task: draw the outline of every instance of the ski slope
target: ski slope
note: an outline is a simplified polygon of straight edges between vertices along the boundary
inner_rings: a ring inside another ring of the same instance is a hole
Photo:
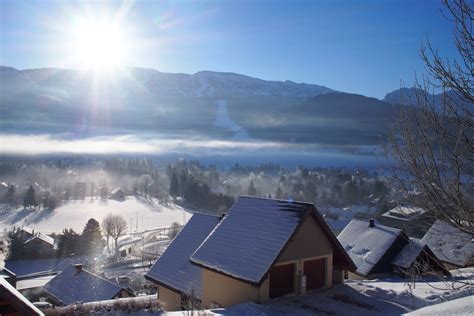
[[[65,228],[71,228],[81,233],[86,223],[90,218],[94,218],[100,223],[105,216],[110,213],[120,215],[126,220],[129,225],[128,231],[135,232],[138,225],[138,231],[148,230],[171,225],[174,221],[184,225],[191,216],[191,211],[171,203],[167,205],[160,204],[158,200],[145,200],[134,197],[128,197],[122,202],[109,199],[105,204],[99,200],[71,201],[63,205],[52,211],[46,210],[34,210],[24,209],[12,210],[5,208],[0,208],[0,231],[7,230],[14,226],[27,226],[37,231],[45,233],[60,233]]]

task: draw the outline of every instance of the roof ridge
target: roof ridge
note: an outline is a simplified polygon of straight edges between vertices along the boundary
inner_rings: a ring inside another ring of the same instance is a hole
[[[291,199],[286,199],[288,200],[282,199],[270,198],[266,197],[254,196],[244,195],[240,195],[238,198],[238,199],[243,198],[248,198],[266,200],[277,201],[282,202],[300,204],[307,205],[311,205],[315,206],[315,204],[313,203],[301,201],[295,201]]]

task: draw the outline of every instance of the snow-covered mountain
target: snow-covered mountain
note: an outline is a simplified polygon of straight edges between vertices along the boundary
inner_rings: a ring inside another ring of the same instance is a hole
[[[326,87],[314,84],[298,83],[290,81],[268,81],[234,73],[230,73],[207,71],[202,71],[192,74],[166,73],[151,69],[135,68],[129,68],[115,75],[113,79],[114,84],[130,84],[130,80],[156,93],[164,93],[192,97],[205,97],[220,98],[246,96],[308,97],[335,91]],[[18,83],[22,82],[41,86],[62,85],[72,81],[77,84],[92,80],[92,74],[79,71],[55,68],[18,70],[11,67],[0,67],[0,74],[2,81]]]
[[[199,136],[216,139],[276,141],[280,142],[349,145],[376,145],[383,139],[387,120],[393,113],[393,106],[374,98],[334,91],[324,86],[286,81],[268,81],[234,73],[203,71],[193,74],[177,74],[160,72],[152,69],[130,68],[111,77],[96,78],[93,73],[55,68],[20,70],[8,67],[0,67],[0,97],[1,113],[0,122],[3,133],[18,134],[57,134],[84,137],[117,134],[159,133],[168,137],[191,137]]]

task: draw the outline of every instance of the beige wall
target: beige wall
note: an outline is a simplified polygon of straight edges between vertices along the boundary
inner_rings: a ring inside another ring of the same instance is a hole
[[[278,261],[278,263],[295,261],[299,259],[320,257],[329,255],[333,252],[331,243],[312,217],[308,217],[306,221],[301,226],[299,230],[290,242]]]
[[[363,280],[368,278],[357,274],[356,273],[348,272],[348,279],[351,280]]]
[[[302,224],[300,228],[288,245],[276,264],[279,265],[291,263],[295,263],[295,281],[294,288],[296,293],[299,293],[298,275],[304,273],[304,262],[308,260],[319,259],[323,258],[326,259],[326,271],[325,286],[328,287],[332,286],[332,275],[333,259],[332,257],[333,251],[331,243],[314,219],[312,217],[308,217],[306,221]]]
[[[201,269],[202,282],[203,286],[202,291],[202,304],[204,308],[219,306],[225,307],[247,301],[262,302],[268,299],[269,293],[268,284],[268,280],[265,280],[260,287],[255,286],[223,275],[206,269]]]
[[[164,305],[165,303],[164,309],[167,311],[176,311],[181,310],[181,294],[170,290],[162,286],[158,286],[158,298]]]
[[[299,271],[303,272],[303,267],[304,261],[321,258],[326,258],[326,273],[325,286],[330,287],[333,283],[333,252],[331,243],[312,217],[308,217],[288,245],[276,264],[277,265],[289,263],[295,263],[295,282],[294,287],[296,292],[298,289],[298,280],[297,276]],[[201,269],[202,285],[202,304],[203,308],[215,307],[216,305],[225,307],[247,301],[263,302],[269,299],[269,277],[264,281],[260,287],[254,286],[206,269]]]

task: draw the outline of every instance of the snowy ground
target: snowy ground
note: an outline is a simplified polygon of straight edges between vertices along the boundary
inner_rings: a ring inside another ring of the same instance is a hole
[[[474,268],[457,271],[452,271],[455,282],[446,283],[432,280],[428,282],[418,282],[412,292],[414,296],[410,295],[409,288],[403,280],[399,279],[366,280],[362,281],[349,281],[344,284],[335,286],[329,289],[317,290],[302,296],[293,295],[273,300],[264,305],[249,302],[223,309],[208,310],[208,315],[225,315],[229,316],[240,315],[323,315],[399,315],[418,310],[413,315],[428,315],[439,312],[435,315],[474,315],[474,287],[473,283]],[[182,312],[174,312],[169,315],[187,315]],[[461,286],[467,283],[471,285]]]
[[[422,308],[406,314],[412,316],[426,316],[430,315],[431,316],[464,315],[474,315],[474,296],[468,296],[462,298],[430,306]]]
[[[168,226],[175,222],[182,224],[186,223],[192,215],[190,211],[174,204],[161,204],[156,200],[144,200],[133,197],[128,197],[125,201],[121,202],[109,199],[105,204],[97,200],[71,201],[52,211],[46,210],[32,210],[26,209],[10,210],[6,208],[0,208],[0,230],[9,229],[14,225],[19,226],[25,225],[35,230],[45,233],[59,233],[65,228],[72,228],[77,232],[81,232],[89,218],[94,218],[100,222],[109,213],[118,214],[125,218],[134,232],[137,226],[137,213],[138,215],[138,230],[141,231],[154,229]]]

